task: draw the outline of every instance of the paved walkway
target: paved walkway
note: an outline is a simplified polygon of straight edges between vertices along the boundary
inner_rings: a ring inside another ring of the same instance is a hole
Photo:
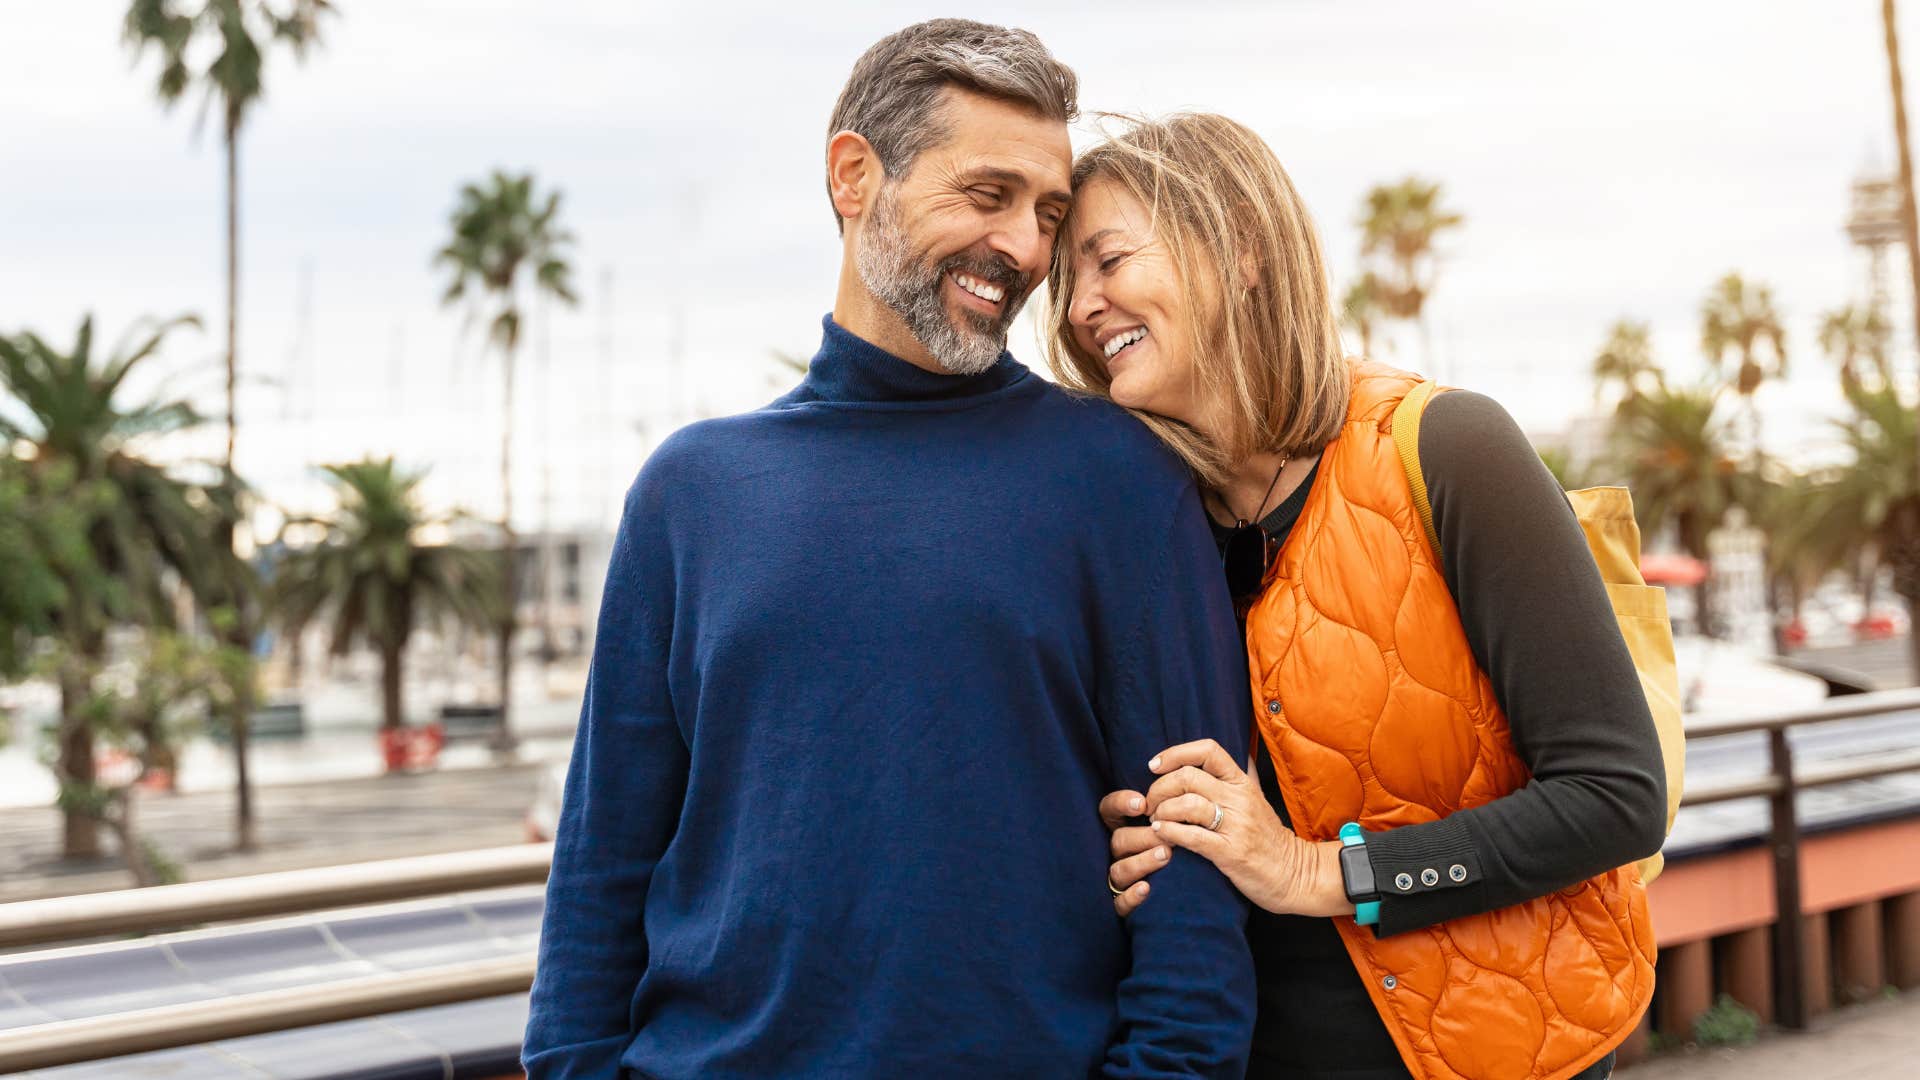
[[[1813,1031],[1795,1034],[1771,1033],[1749,1047],[1675,1052],[1618,1073],[1622,1080],[1902,1080],[1920,1075],[1920,993],[1909,993],[1892,1000],[1845,1008],[1819,1019]]]
[[[233,793],[143,794],[135,810],[139,828],[194,880],[511,844],[525,841],[524,818],[538,787],[542,766],[517,765],[260,787],[255,791],[259,850],[245,855],[233,852]],[[102,836],[110,855],[98,859],[68,862],[59,858],[61,818],[53,808],[0,809],[0,902],[123,888],[133,883],[108,834]]]

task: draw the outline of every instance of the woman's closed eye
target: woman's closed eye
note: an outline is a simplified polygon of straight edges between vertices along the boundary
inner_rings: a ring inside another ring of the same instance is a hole
[[[1097,265],[1099,270],[1103,273],[1110,273],[1126,258],[1129,253],[1123,252],[1118,252],[1101,257]]]

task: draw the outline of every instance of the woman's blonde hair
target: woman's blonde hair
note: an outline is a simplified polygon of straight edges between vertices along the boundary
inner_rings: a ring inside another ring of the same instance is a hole
[[[1095,180],[1115,181],[1150,211],[1153,233],[1169,250],[1196,339],[1188,343],[1200,400],[1221,402],[1224,421],[1210,439],[1185,423],[1133,410],[1211,486],[1224,484],[1231,463],[1259,452],[1316,453],[1334,438],[1345,419],[1350,384],[1321,248],[1305,205],[1273,152],[1252,130],[1221,115],[1185,112],[1159,121],[1123,118],[1125,132],[1083,153],[1072,170],[1074,191]],[[1077,277],[1070,245],[1064,237],[1055,250],[1049,276],[1048,363],[1062,385],[1108,397],[1111,382],[1103,359],[1078,347],[1068,318]]]

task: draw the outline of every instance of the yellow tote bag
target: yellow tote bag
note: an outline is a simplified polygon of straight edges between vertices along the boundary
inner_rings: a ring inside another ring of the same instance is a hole
[[[1605,587],[1623,638],[1632,657],[1657,730],[1666,776],[1668,802],[1667,827],[1670,832],[1683,793],[1685,738],[1674,648],[1664,589],[1647,585],[1639,570],[1641,537],[1628,490],[1623,487],[1596,487],[1565,493],[1581,525]],[[1431,379],[1417,386],[1395,410],[1393,436],[1419,513],[1436,558],[1440,550],[1427,489],[1418,456],[1418,434],[1421,417],[1437,386]],[[1652,882],[1664,866],[1663,854],[1656,853],[1639,864],[1643,884]]]

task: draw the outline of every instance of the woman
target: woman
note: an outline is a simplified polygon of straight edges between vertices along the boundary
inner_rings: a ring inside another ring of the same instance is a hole
[[[1195,468],[1245,623],[1257,734],[1253,775],[1210,742],[1169,748],[1154,761],[1151,791],[1112,793],[1100,807],[1114,835],[1110,887],[1122,916],[1150,900],[1150,876],[1178,845],[1214,861],[1248,898],[1261,1001],[1250,1077],[1602,1078],[1652,996],[1654,941],[1635,860],[1659,850],[1667,818],[1657,733],[1578,524],[1558,487],[1505,411],[1482,396],[1453,391],[1432,399],[1418,442],[1441,551],[1432,552],[1390,433],[1395,407],[1421,379],[1369,361],[1343,359],[1320,249],[1302,202],[1273,154],[1250,130],[1219,116],[1187,115],[1134,127],[1076,162],[1074,214],[1053,265],[1050,360],[1061,381],[1133,409]]]

